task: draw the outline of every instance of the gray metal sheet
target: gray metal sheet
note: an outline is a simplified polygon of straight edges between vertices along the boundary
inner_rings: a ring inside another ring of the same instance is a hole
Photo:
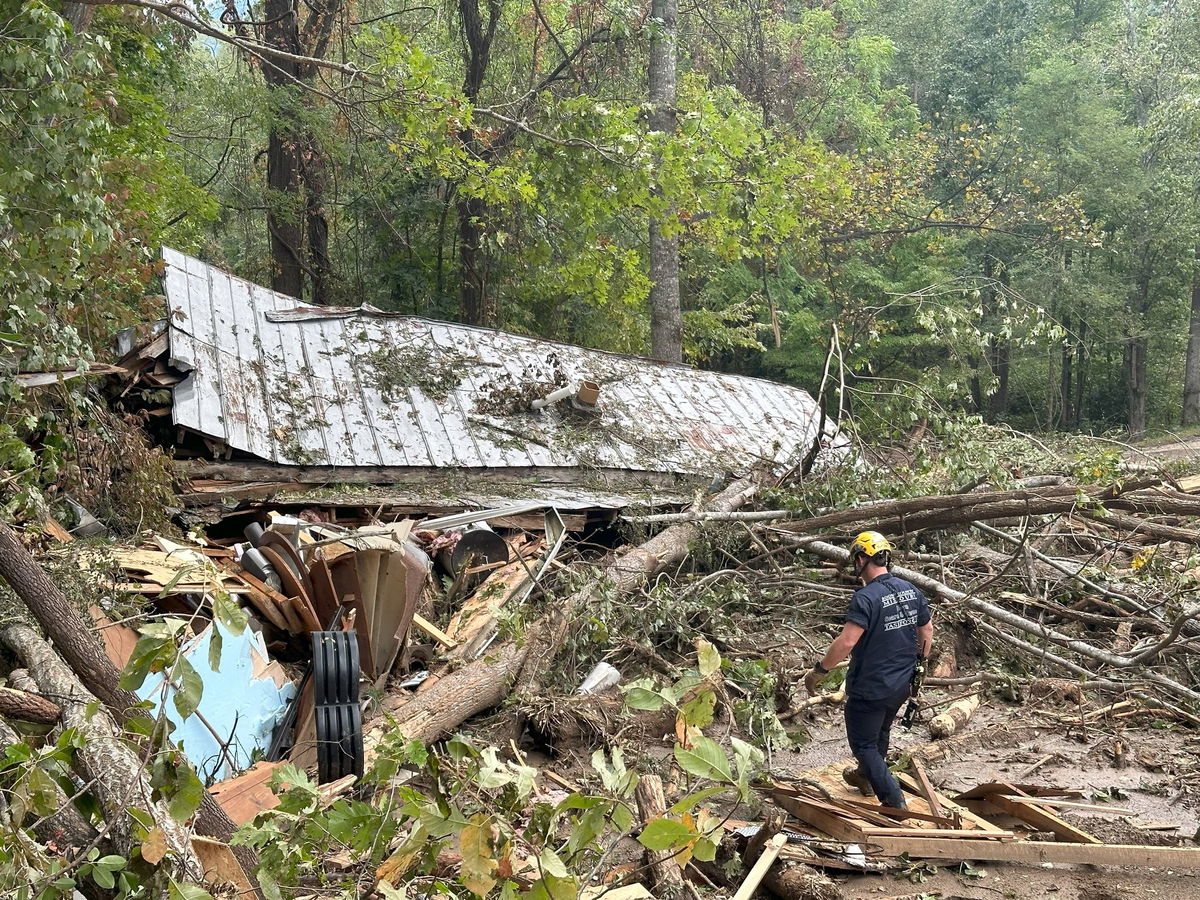
[[[497,331],[384,313],[372,308],[312,308],[169,249],[164,250],[171,360],[190,375],[174,389],[173,421],[252,455],[283,464],[463,468],[576,467],[656,472],[705,473],[724,471],[737,461],[770,460],[781,464],[798,462],[811,444],[817,425],[816,404],[805,391],[781,384],[571,346]],[[504,403],[535,383],[577,384],[586,378],[602,384],[598,416],[575,414],[562,404],[539,413]]]

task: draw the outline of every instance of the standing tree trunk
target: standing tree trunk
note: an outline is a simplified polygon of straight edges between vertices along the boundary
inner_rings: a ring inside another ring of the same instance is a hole
[[[1200,243],[1194,248],[1194,265],[1192,277],[1191,304],[1191,311],[1189,327],[1189,337],[1186,357],[1182,420],[1184,426],[1200,424]]]
[[[652,213],[649,228],[649,258],[651,333],[651,353],[656,358],[672,362],[682,362],[682,322],[679,277],[679,242],[674,207],[669,202],[663,210]],[[653,0],[651,12],[651,30],[648,77],[648,90],[651,107],[649,125],[651,131],[662,136],[674,135],[677,125],[676,102],[676,53],[678,0]],[[661,194],[661,182],[655,189]]]
[[[294,88],[298,77],[298,65],[293,61],[273,57],[262,62],[263,77],[269,89],[273,105],[267,156],[267,218],[272,262],[271,285],[273,290],[297,298],[303,294],[303,232],[301,210],[300,142],[296,117]],[[301,52],[296,11],[291,0],[266,0],[264,10],[266,20],[263,27],[265,43],[270,47],[298,56]]]
[[[460,319],[467,324],[494,327],[498,324],[498,310],[488,284],[488,261],[487,237],[489,226],[489,206],[481,197],[460,194],[456,202],[459,243],[459,297]],[[458,5],[462,29],[464,73],[463,94],[472,105],[477,105],[482,92],[490,63],[490,56],[502,10],[502,0],[459,0]],[[484,144],[469,127],[461,131],[459,137],[471,157],[489,162],[508,145],[515,132],[507,131],[488,145]]]

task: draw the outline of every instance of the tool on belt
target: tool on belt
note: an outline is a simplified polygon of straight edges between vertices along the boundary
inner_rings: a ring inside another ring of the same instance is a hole
[[[919,707],[916,699],[922,686],[926,670],[926,660],[924,656],[918,655],[914,670],[910,680],[910,696],[901,720],[902,727],[911,728],[919,711]]]

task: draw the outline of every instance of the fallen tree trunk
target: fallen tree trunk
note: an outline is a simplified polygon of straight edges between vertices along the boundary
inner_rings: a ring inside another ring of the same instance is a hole
[[[946,738],[960,731],[978,708],[981,702],[979,694],[977,693],[963,698],[950,705],[946,710],[932,719],[929,725],[931,735],[935,738]]]
[[[77,729],[84,738],[77,756],[85,776],[92,784],[91,791],[104,811],[107,830],[115,851],[127,859],[133,859],[133,850],[142,843],[136,834],[137,824],[129,811],[141,810],[148,814],[162,836],[168,852],[162,863],[171,877],[179,881],[201,882],[204,870],[192,848],[188,829],[173,819],[164,800],[154,800],[148,772],[142,760],[119,738],[117,726],[108,712],[96,708],[95,698],[39,635],[25,624],[12,624],[0,632],[0,641],[21,659],[43,692],[60,698],[63,727]]]
[[[394,715],[397,730],[407,738],[431,742],[444,736],[470,717],[498,705],[505,699],[528,653],[528,647],[506,642],[490,654],[440,678],[433,686],[405,701],[391,700],[388,708]]]
[[[60,714],[60,707],[39,694],[8,687],[0,687],[0,715],[25,721],[43,724],[53,724],[58,721]]]
[[[549,617],[538,622],[528,635],[530,650],[518,680],[518,690],[525,694],[541,693],[541,677],[550,667],[564,643],[568,631],[578,612],[586,607],[604,590],[610,587],[619,594],[629,594],[645,585],[651,578],[681,565],[701,535],[700,525],[693,523],[680,523],[664,530],[641,545],[620,553],[585,587],[573,594],[556,607]],[[732,483],[702,507],[706,511],[729,512],[736,510],[755,496],[761,486],[761,476],[756,472]]]
[[[1040,623],[1032,621],[981,599],[956,590],[922,573],[899,566],[893,566],[891,571],[916,585],[928,594],[948,600],[960,602],[970,609],[1031,635],[1053,643],[1108,666],[1119,668],[1142,667],[1141,678],[1166,689],[1174,695],[1200,703],[1200,693],[1143,665],[1172,643],[1185,625],[1193,619],[1189,616],[1177,620],[1170,633],[1153,646],[1133,656],[1119,656],[1058,632]],[[841,562],[848,561],[848,552],[827,542],[808,538],[790,537],[804,550]]]
[[[78,610],[71,605],[7,524],[0,521],[0,574],[34,616],[63,659],[87,690],[100,699],[120,724],[124,725],[140,701],[134,694],[119,687],[119,673],[104,651],[102,644]],[[233,835],[234,824],[212,796],[205,790],[196,819],[198,833],[227,843]],[[258,865],[257,854],[250,847],[239,846],[231,848],[250,877]]]
[[[455,671],[439,677],[435,683],[406,700],[391,700],[386,709],[393,714],[398,730],[406,737],[429,742],[444,736],[473,715],[500,704],[511,692],[514,681],[524,680],[526,693],[537,693],[536,676],[547,667],[561,646],[575,609],[584,605],[595,595],[599,580],[561,603],[552,614],[531,626],[523,644],[519,646],[510,642],[491,649],[487,655]],[[617,555],[603,571],[602,577],[609,579],[619,592],[628,593],[642,586],[652,576],[680,564],[689,553],[691,544],[700,534],[695,525],[668,529],[645,543]],[[714,505],[739,506],[755,494],[759,485],[757,478],[748,477],[734,483],[710,501]]]
[[[33,824],[33,832],[38,841],[45,845],[54,842],[60,851],[68,854],[93,845],[99,837],[98,833],[84,817],[55,782],[53,792],[54,811],[47,815],[39,817]],[[9,747],[22,743],[21,737],[5,722],[0,719],[0,754]],[[22,827],[23,823],[13,820],[12,825],[17,828]]]

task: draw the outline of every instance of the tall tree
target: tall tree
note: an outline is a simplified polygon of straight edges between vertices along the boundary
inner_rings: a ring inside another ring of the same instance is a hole
[[[654,357],[673,362],[682,361],[683,332],[679,272],[680,250],[676,212],[670,199],[661,194],[661,180],[657,187],[661,207],[652,213],[649,225],[649,257],[651,332],[651,352]],[[664,141],[677,130],[676,104],[678,0],[653,0],[651,9],[648,83],[650,107],[649,128],[653,135]]]

